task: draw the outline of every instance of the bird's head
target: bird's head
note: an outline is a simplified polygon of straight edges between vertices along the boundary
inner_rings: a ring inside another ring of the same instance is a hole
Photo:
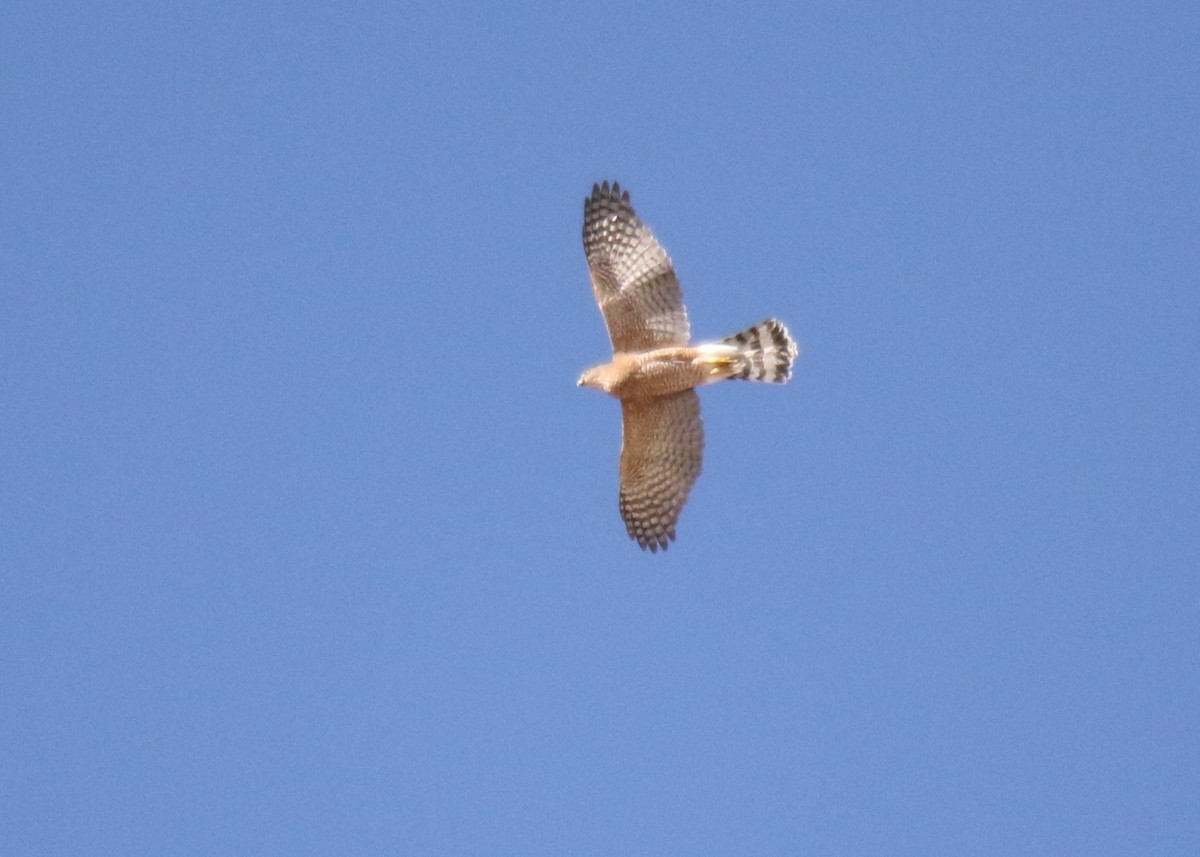
[[[611,393],[612,389],[611,380],[609,373],[605,372],[606,366],[601,365],[592,367],[584,371],[579,377],[577,381],[577,386],[588,387],[606,393]]]

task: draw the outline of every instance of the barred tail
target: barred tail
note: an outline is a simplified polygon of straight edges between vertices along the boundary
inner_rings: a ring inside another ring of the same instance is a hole
[[[775,319],[768,319],[722,340],[721,344],[737,347],[739,360],[738,370],[728,377],[738,379],[782,383],[789,379],[793,362],[799,351],[797,344],[791,337],[783,323]]]

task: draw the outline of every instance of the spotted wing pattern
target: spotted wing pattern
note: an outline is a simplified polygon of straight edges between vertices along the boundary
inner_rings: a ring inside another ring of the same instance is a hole
[[[660,548],[665,550],[676,535],[676,523],[690,491],[701,471],[704,436],[698,396],[693,389],[659,397],[623,399],[623,439],[620,463],[620,510],[630,536],[643,548],[655,552]]]
[[[638,217],[631,204],[628,191],[622,191],[619,184],[605,182],[594,186],[584,205],[583,242],[594,293],[606,323],[615,352],[641,351],[666,346],[687,344],[691,335],[680,286],[668,254]]]

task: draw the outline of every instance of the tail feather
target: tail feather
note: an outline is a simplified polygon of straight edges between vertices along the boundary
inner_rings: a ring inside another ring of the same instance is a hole
[[[720,343],[737,347],[739,359],[739,369],[728,377],[732,378],[777,383],[785,383],[790,377],[792,365],[800,350],[783,323],[775,319],[768,319],[724,339]]]

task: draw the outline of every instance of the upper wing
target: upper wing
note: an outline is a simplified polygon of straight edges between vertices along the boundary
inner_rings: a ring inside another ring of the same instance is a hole
[[[680,287],[668,254],[637,216],[631,204],[628,191],[622,191],[618,183],[594,185],[584,205],[583,242],[594,292],[607,325],[614,351],[638,351],[673,345],[686,345],[691,335]]]
[[[620,510],[630,536],[643,548],[656,552],[660,547],[665,550],[676,535],[675,526],[692,486],[700,474],[704,440],[699,401],[696,391],[690,389],[667,396],[622,400],[623,418],[623,440],[620,464]]]

